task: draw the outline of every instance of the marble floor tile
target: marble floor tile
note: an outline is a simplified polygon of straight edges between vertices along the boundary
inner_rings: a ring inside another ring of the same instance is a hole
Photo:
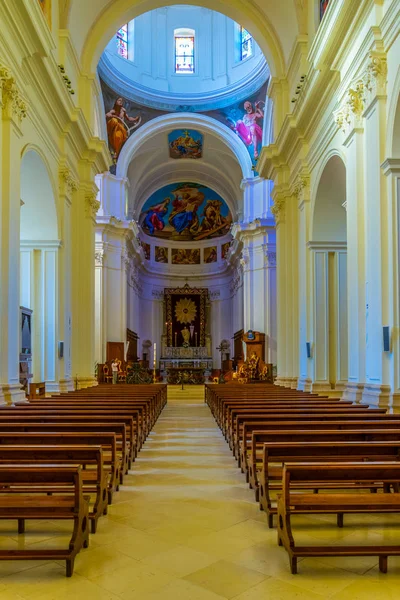
[[[300,559],[298,575],[291,575],[287,553],[276,545],[276,530],[268,528],[265,514],[260,510],[204,400],[204,388],[182,389],[178,386],[170,388],[168,403],[110,506],[108,515],[99,521],[97,534],[90,536],[90,547],[76,557],[74,577],[65,578],[65,563],[61,561],[0,561],[0,600],[172,600],[322,600],[392,600],[400,598],[400,557],[389,557],[389,571],[385,576],[378,571],[378,557]],[[339,530],[332,515],[316,515],[312,517],[299,516],[294,519],[295,541],[316,545],[325,539],[327,544],[367,544],[371,541],[400,544],[400,515],[345,515],[345,527]],[[26,535],[17,535],[15,522],[0,522],[0,549],[24,547],[48,548],[68,543],[72,523],[47,521],[42,523],[28,523]]]

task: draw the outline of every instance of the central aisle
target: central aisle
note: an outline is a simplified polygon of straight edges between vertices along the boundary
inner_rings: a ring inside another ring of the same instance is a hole
[[[63,563],[24,562],[0,563],[0,596],[2,600],[34,599],[39,600],[145,600],[320,600],[330,598],[341,600],[397,598],[400,584],[400,559],[390,558],[388,575],[380,575],[376,569],[377,558],[308,560],[299,562],[299,576],[290,575],[286,552],[276,544],[276,530],[268,530],[265,515],[260,511],[221,434],[204,400],[204,387],[189,387],[182,391],[177,387],[169,388],[168,403],[140,453],[107,516],[100,521],[98,531],[90,540],[90,547],[77,556],[73,578],[65,579]],[[304,520],[305,524],[319,540],[327,531],[321,516],[319,520]],[[328,515],[330,533],[334,533],[333,543],[355,533],[353,528],[338,530]],[[48,546],[52,541],[44,529],[42,537],[32,537],[31,544]],[[365,538],[384,534],[376,527],[364,530]]]

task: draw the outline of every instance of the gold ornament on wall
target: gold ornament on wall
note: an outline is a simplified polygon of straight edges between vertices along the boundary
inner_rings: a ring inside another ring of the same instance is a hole
[[[190,323],[194,320],[196,316],[197,310],[195,303],[189,298],[186,297],[181,299],[176,303],[175,310],[175,316],[178,322],[182,324]]]

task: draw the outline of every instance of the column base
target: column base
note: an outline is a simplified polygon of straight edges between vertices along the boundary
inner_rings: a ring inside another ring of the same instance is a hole
[[[391,385],[365,383],[363,387],[362,397],[361,400],[361,404],[367,404],[372,406],[376,406],[380,408],[392,408],[392,400]]]
[[[60,379],[59,384],[59,393],[67,393],[73,391],[74,391],[75,387],[74,386],[74,382],[72,378],[67,378],[65,379]]]
[[[300,391],[309,392],[311,392],[312,386],[312,379],[303,377],[300,377],[298,381],[298,385],[297,389]]]
[[[27,404],[29,403],[24,392],[19,383],[17,384],[6,384],[0,385],[0,406],[14,405],[19,404]]]
[[[323,396],[327,396],[329,398],[342,398],[343,390],[337,389],[333,389],[329,381],[318,381],[312,383],[309,391],[316,394]]]
[[[347,382],[343,395],[343,400],[350,400],[353,402],[358,404],[361,403],[364,388],[364,384],[356,382]]]
[[[392,393],[392,408],[394,412],[399,413],[400,411],[400,391],[399,389]]]
[[[97,386],[98,384],[98,380],[93,377],[77,377],[74,382],[74,389],[81,390],[79,389],[84,389]]]
[[[286,377],[279,375],[278,374],[274,382],[274,385],[279,386],[285,386],[285,383]]]

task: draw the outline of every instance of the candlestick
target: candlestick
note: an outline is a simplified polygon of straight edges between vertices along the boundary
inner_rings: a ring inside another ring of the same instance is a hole
[[[198,344],[197,343],[197,332],[195,332],[195,342],[196,348]]]
[[[175,347],[177,347],[177,332],[175,332]]]
[[[153,383],[156,383],[156,343],[154,343],[153,354]]]

